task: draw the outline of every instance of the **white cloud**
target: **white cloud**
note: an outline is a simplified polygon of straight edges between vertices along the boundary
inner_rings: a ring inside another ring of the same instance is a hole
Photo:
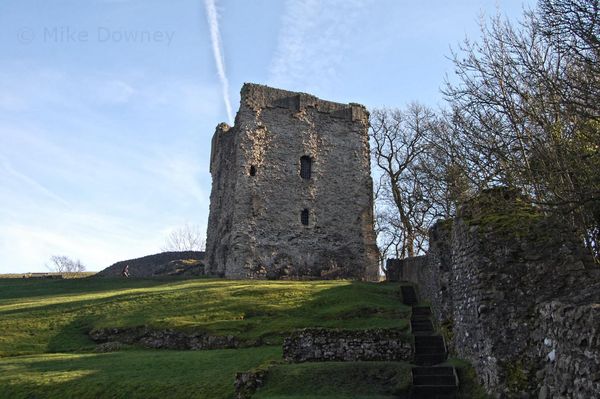
[[[338,83],[338,71],[343,65],[345,56],[355,43],[361,27],[365,22],[361,16],[371,5],[370,0],[333,0],[325,2],[318,0],[287,0],[281,26],[276,53],[270,68],[269,84],[279,87],[312,92],[322,91]]]

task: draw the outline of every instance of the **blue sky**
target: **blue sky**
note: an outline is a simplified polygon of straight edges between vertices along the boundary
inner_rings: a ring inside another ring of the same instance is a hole
[[[327,100],[362,103],[369,107],[402,106],[415,100],[437,108],[442,102],[439,90],[447,74],[452,79],[452,63],[446,58],[464,37],[479,38],[478,21],[499,12],[512,19],[519,18],[523,7],[533,5],[533,1],[517,0],[359,0],[214,0],[215,12],[211,25],[211,0],[0,0],[0,273],[42,271],[50,255],[61,254],[80,259],[91,270],[99,270],[120,260],[159,252],[169,232],[187,222],[206,228],[211,181],[209,171],[210,140],[217,123],[231,119],[224,98],[229,100],[234,114],[239,102],[239,90],[245,81],[312,93]],[[221,52],[222,68],[215,61],[215,47]]]

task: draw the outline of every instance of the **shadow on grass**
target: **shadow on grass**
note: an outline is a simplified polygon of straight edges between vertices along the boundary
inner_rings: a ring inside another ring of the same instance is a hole
[[[233,397],[233,382],[236,371],[253,368],[261,363],[281,357],[280,348],[264,347],[234,350],[194,351],[129,351],[101,354],[67,354],[41,355],[4,359],[0,359],[0,397],[5,398],[25,399],[76,398],[80,399],[91,398],[205,398],[224,399]]]
[[[88,332],[92,329],[93,323],[93,319],[90,317],[80,317],[63,326],[58,333],[50,338],[47,345],[46,353],[72,352],[93,351],[97,344],[89,337]]]
[[[107,296],[96,298],[84,298],[90,292],[83,290],[80,299],[75,297],[65,302],[0,311],[0,322],[10,322],[11,328],[7,333],[20,340],[14,329],[27,318],[30,342],[48,340],[46,351],[57,352],[88,350],[93,347],[86,334],[93,328],[102,327],[129,327],[146,325],[157,329],[170,328],[186,331],[200,331],[214,335],[234,335],[242,342],[279,345],[293,329],[312,327],[354,329],[394,327],[407,329],[410,308],[401,303],[400,284],[379,284],[344,281],[290,282],[278,281],[186,280],[177,281],[135,280],[96,280],[92,281],[92,292],[106,292]],[[11,354],[10,342],[5,341],[0,349],[6,354]],[[51,302],[51,291],[47,287],[45,293]],[[119,292],[128,289],[142,289],[134,292]],[[64,295],[65,291],[60,289],[57,295]],[[29,296],[22,301],[32,301]],[[33,353],[22,350],[18,353]]]
[[[345,399],[356,398],[375,399],[407,397],[411,379],[410,373],[411,365],[404,362],[325,362],[323,363],[309,363],[276,365],[270,368],[265,378],[265,385],[257,391],[253,398],[259,399],[282,398],[290,399],[295,398],[328,398]]]
[[[29,323],[43,317],[58,326],[29,340],[47,339],[46,351],[57,352],[91,350],[94,346],[86,332],[100,324],[110,322],[112,327],[148,324],[184,328],[187,324],[169,325],[181,317],[195,328],[219,335],[232,334],[243,340],[261,336],[263,344],[280,343],[293,329],[306,327],[357,328],[396,327],[407,326],[410,309],[401,303],[400,284],[374,284],[358,282],[290,282],[203,280],[97,280],[88,285],[66,282],[46,282],[30,296],[22,286],[22,301],[31,301],[35,298],[86,294],[107,292],[107,297],[83,299],[0,312],[0,323],[9,319],[14,327],[27,315]],[[156,398],[233,398],[233,377],[236,372],[251,369],[268,360],[281,359],[281,347],[262,346],[255,348],[205,351],[127,350],[122,352],[102,354],[48,354],[0,359],[0,398]],[[139,288],[151,290],[119,293],[119,291]],[[20,339],[12,329],[9,333]],[[36,330],[34,324],[27,327]]]
[[[221,320],[204,324],[208,330],[219,333],[236,335],[240,338],[246,338],[263,342],[269,345],[281,344],[285,336],[296,329],[315,327],[350,329],[381,328],[393,327],[400,328],[408,328],[411,308],[400,303],[399,284],[377,284],[346,281],[339,285],[332,281],[322,282],[293,282],[299,284],[331,284],[331,286],[314,291],[301,298],[294,298],[293,290],[283,282],[270,282],[266,284],[280,284],[276,292],[273,287],[251,286],[231,293],[237,300],[224,308],[233,314],[240,314],[242,318],[235,320]]]

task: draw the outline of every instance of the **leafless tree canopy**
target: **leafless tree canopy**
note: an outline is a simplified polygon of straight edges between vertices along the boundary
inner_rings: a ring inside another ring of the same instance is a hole
[[[373,160],[381,174],[376,190],[378,229],[389,236],[381,245],[393,247],[396,257],[412,256],[422,248],[424,231],[436,216],[453,215],[453,208],[464,196],[482,189],[502,185],[519,189],[530,197],[536,206],[561,218],[579,234],[592,253],[599,254],[600,224],[600,0],[540,0],[536,10],[524,12],[522,22],[515,24],[496,16],[481,26],[482,37],[477,41],[467,40],[453,53],[456,75],[443,89],[447,106],[435,116],[432,112],[412,105],[404,111],[374,111],[372,119]]]
[[[519,188],[530,196],[539,207],[559,215],[578,232],[591,250],[597,254],[600,225],[600,89],[600,18],[599,0],[541,0],[536,11],[526,12],[520,25],[514,25],[498,17],[482,27],[482,41],[476,42],[466,41],[454,57],[459,83],[447,85],[444,91],[451,108],[451,123],[459,140],[474,183],[479,187],[500,184]]]
[[[162,248],[162,251],[204,251],[206,243],[202,232],[199,226],[195,225],[185,224],[185,225],[172,231],[166,239],[165,244]]]
[[[376,213],[376,229],[381,247],[382,256],[411,257],[423,252],[426,247],[428,229],[437,218],[450,216],[454,209],[452,200],[455,180],[452,176],[455,166],[449,152],[439,145],[439,138],[443,133],[443,124],[433,111],[419,104],[412,104],[405,110],[378,109],[373,112],[370,121],[371,127],[372,159],[377,167],[375,187]]]
[[[53,272],[58,273],[65,274],[80,273],[85,271],[86,269],[79,259],[75,260],[68,258],[70,257],[64,256],[55,255],[51,256],[50,260],[46,267]]]

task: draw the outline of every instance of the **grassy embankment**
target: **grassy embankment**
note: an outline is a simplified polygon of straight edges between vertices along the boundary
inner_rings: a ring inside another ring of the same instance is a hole
[[[373,284],[343,281],[293,282],[204,280],[128,280],[94,279],[62,280],[0,279],[0,397],[21,398],[147,398],[158,397],[181,398],[232,398],[234,372],[251,369],[268,362],[281,360],[281,341],[292,329],[315,326],[344,328],[406,327],[409,309],[402,305],[397,284]],[[367,363],[321,363],[301,365],[277,365],[272,369],[273,383],[260,393],[261,398],[299,398],[303,397],[344,398],[359,397],[384,398],[406,385],[408,372],[406,363]],[[113,353],[94,353],[95,344],[86,335],[94,327],[141,326],[187,330],[198,330],[217,335],[234,335],[246,343],[260,342],[262,346],[235,350],[181,351],[131,349]]]

